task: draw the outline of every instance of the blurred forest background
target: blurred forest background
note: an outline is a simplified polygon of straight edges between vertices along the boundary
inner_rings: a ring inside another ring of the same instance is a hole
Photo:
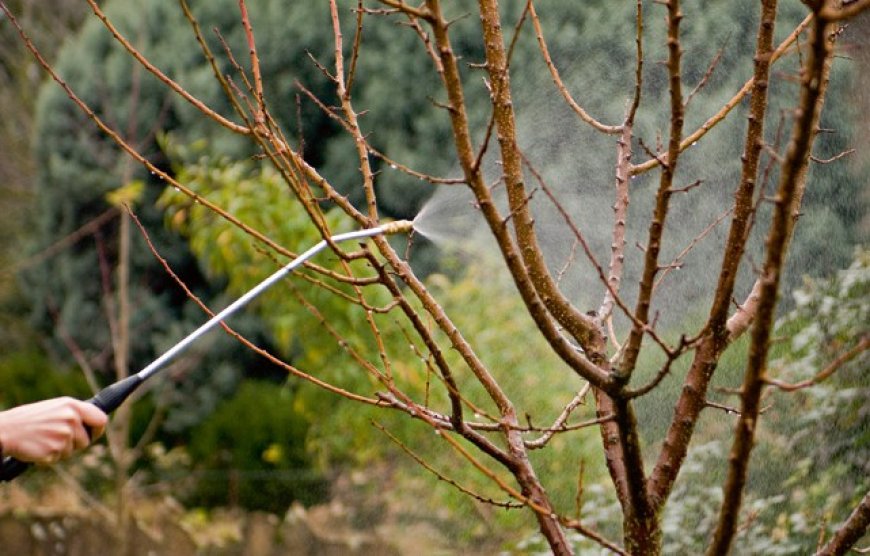
[[[232,545],[252,515],[295,516],[323,511],[353,534],[377,534],[399,553],[413,535],[436,550],[524,553],[544,549],[531,523],[508,512],[497,514],[436,481],[370,424],[374,417],[398,431],[410,426],[293,380],[230,338],[217,333],[199,344],[117,418],[110,441],[53,470],[39,469],[4,490],[4,509],[75,508],[145,524],[152,513],[170,512],[201,547]],[[62,394],[88,398],[92,387],[141,368],[204,320],[203,314],[175,285],[121,207],[127,201],[162,257],[210,307],[221,307],[266,275],[251,266],[258,253],[229,225],[185,202],[125,156],[82,117],[60,88],[48,81],[6,20],[0,22],[0,408]],[[302,249],[317,239],[273,172],[251,157],[250,147],[216,130],[129,59],[82,2],[19,0],[7,3],[71,87],[152,161],[285,245]],[[867,249],[870,153],[870,13],[845,28],[822,122],[821,160],[855,149],[838,161],[815,165],[790,260],[780,324],[794,340],[777,345],[771,358],[795,377],[824,365],[844,340],[866,332],[870,318],[870,253]],[[870,383],[867,356],[857,358],[827,384],[774,401],[764,431],[766,448],[755,455],[749,505],[756,517],[743,534],[742,550],[755,554],[799,554],[814,546],[820,529],[836,523],[870,485]],[[286,132],[334,184],[352,183],[357,162],[342,157],[350,140],[305,94],[306,88],[322,99],[330,86],[308,55],[328,60],[333,44],[326,3],[261,0],[250,4],[269,99]],[[366,28],[354,100],[374,129],[371,143],[394,158],[436,176],[456,170],[442,145],[451,140],[449,122],[430,101],[438,77],[416,61],[417,37],[386,20]],[[572,381],[535,381],[535,369],[554,359],[542,348],[515,340],[536,334],[511,287],[485,258],[415,239],[411,258],[494,367],[511,368],[543,408]],[[616,119],[622,115],[630,74],[613,71],[632,57],[633,2],[549,2],[540,11],[565,80],[586,92],[587,107]],[[753,68],[736,63],[751,51],[757,12],[752,1],[686,3],[687,78],[698,81],[721,48],[722,58],[694,105],[687,127],[694,127],[744,83]],[[516,98],[529,107],[520,122],[528,146],[566,187],[611,171],[612,162],[561,125],[553,94],[532,33],[524,32],[514,54]],[[110,0],[104,10],[153,62],[210,105],[227,108],[175,2],[151,0]],[[236,329],[297,365],[338,378],[342,367],[331,336],[284,292],[233,318]],[[693,554],[711,528],[724,450],[723,423],[709,419],[666,518],[666,554]],[[603,531],[620,527],[613,504],[595,485],[604,478],[600,442],[592,433],[584,443],[560,445],[539,464],[561,479],[547,487],[572,498],[578,458],[586,465],[584,516]],[[383,216],[412,219],[433,192],[431,187],[407,186],[408,178],[381,161],[377,183]],[[204,29],[217,28],[235,53],[246,51],[233,0],[192,3]],[[456,21],[457,45],[466,60],[481,59],[479,22],[471,17]],[[699,152],[687,160],[729,196],[737,167],[720,167]],[[649,432],[661,435],[672,401],[663,394],[645,403]],[[741,134],[746,118],[737,116],[703,141],[727,153],[729,139]],[[741,342],[724,359],[720,387],[739,384]],[[354,323],[334,297],[317,306],[340,329],[352,332]],[[677,220],[706,223],[719,206],[684,206]],[[800,2],[782,2],[782,35],[804,15]],[[650,63],[649,95],[664,97],[663,75]],[[650,137],[665,124],[654,114],[644,114],[637,124]],[[472,118],[486,118],[482,88],[468,99]],[[783,111],[793,103],[792,91],[772,91],[772,103]],[[821,475],[815,464],[835,458],[840,463]],[[704,281],[681,282],[683,291],[704,290]],[[519,15],[523,1],[504,2],[506,10]],[[650,17],[651,45],[662,30]],[[686,307],[687,319],[708,307]],[[345,376],[340,382],[353,385],[363,377]],[[777,418],[797,411],[799,422]],[[793,466],[770,465],[787,457]]]

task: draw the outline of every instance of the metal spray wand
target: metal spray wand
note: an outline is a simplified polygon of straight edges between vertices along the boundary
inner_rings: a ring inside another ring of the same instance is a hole
[[[110,413],[116,409],[145,381],[159,372],[168,363],[185,350],[198,339],[305,262],[324,249],[329,243],[325,238],[255,286],[157,358],[137,373],[107,386],[87,401],[93,404],[106,413]],[[331,237],[330,242],[336,243],[384,234],[392,234],[412,231],[413,225],[412,221],[402,220],[388,223],[377,227],[339,234]],[[5,457],[0,465],[0,481],[10,481],[25,471],[31,464],[12,457]]]

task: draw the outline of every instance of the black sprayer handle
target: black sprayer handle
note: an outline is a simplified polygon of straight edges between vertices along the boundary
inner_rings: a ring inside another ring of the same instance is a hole
[[[87,401],[93,404],[107,414],[111,413],[121,405],[144,381],[139,375],[133,375],[107,386]],[[11,456],[4,458],[0,466],[0,482],[7,482],[12,480],[28,469],[32,465],[27,462],[23,462]],[[90,428],[87,434],[91,434]]]
[[[111,413],[121,405],[144,381],[140,376],[135,374],[109,385],[103,389],[87,401],[95,405],[107,414]]]

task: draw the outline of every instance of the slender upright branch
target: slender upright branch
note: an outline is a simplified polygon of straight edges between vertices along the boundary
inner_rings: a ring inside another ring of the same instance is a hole
[[[600,319],[605,320],[611,318],[615,300],[619,293],[624,267],[628,208],[630,199],[629,186],[629,174],[632,152],[631,145],[633,125],[627,120],[617,144],[617,156],[615,182],[614,221],[611,242],[611,255],[608,270],[607,287],[601,304],[597,312]]]
[[[619,294],[624,266],[626,241],[625,236],[627,228],[626,222],[630,196],[629,187],[632,153],[633,124],[641,101],[643,80],[643,11],[642,0],[638,0],[636,8],[636,30],[635,37],[636,51],[635,74],[635,89],[631,104],[628,110],[617,145],[615,182],[614,221],[611,242],[611,255],[608,271],[607,286],[602,302],[597,311],[598,318],[607,323],[611,333],[608,339],[621,351],[612,330],[612,314],[613,306]]]
[[[741,396],[741,410],[729,459],[728,475],[723,490],[724,498],[713,540],[707,552],[711,555],[727,553],[735,536],[759,414],[761,396],[764,384],[763,376],[774,318],[778,290],[788,242],[794,222],[793,215],[797,200],[802,169],[809,158],[823,98],[826,68],[833,51],[828,36],[830,26],[828,22],[816,17],[810,33],[808,49],[809,55],[802,80],[801,97],[774,204],[773,218],[766,242],[766,254],[762,277],[758,312],[752,327],[750,347]]]
[[[762,4],[762,11],[756,42],[753,86],[740,181],[736,189],[733,216],[726,243],[713,303],[702,340],[696,351],[661,452],[650,480],[650,490],[658,505],[663,504],[671,489],[687,452],[699,414],[704,409],[707,389],[719,358],[727,343],[728,337],[725,328],[725,322],[747,236],[746,232],[753,210],[752,202],[763,143],[764,120],[767,109],[767,96],[777,1],[765,0]]]
[[[265,103],[260,65],[258,56],[252,27],[248,13],[246,0],[238,0],[241,17],[241,21],[244,28],[251,64],[251,71],[253,76],[254,82],[253,82],[257,108],[254,115],[255,121],[258,125],[263,125],[266,121],[263,113],[265,109]]]
[[[643,0],[637,0],[635,19],[635,42],[636,50],[635,73],[635,87],[632,101],[625,120],[624,126],[629,127],[633,125],[638,108],[639,108],[642,95],[643,83],[643,68],[644,64],[643,35],[644,26],[643,9]]]
[[[666,4],[668,12],[667,19],[668,28],[667,35],[668,58],[667,63],[670,105],[670,125],[667,155],[667,164],[663,166],[658,189],[653,216],[649,229],[642,274],[634,317],[645,326],[648,322],[655,277],[659,269],[658,258],[661,247],[674,179],[676,173],[684,122],[684,104],[682,90],[680,23],[683,17],[679,0],[669,0]],[[635,323],[632,328],[616,373],[618,379],[624,382],[629,380],[639,355],[645,328]]]

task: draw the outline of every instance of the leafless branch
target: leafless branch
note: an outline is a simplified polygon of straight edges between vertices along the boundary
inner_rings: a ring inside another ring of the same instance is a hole
[[[687,108],[688,106],[695,95],[701,91],[707,83],[721,60],[723,54],[730,39],[730,33],[710,63],[707,69],[701,79],[692,91],[691,91],[686,98],[685,105]]]
[[[851,548],[856,544],[867,531],[870,526],[870,492],[868,492],[828,543],[817,552],[815,556],[832,556],[845,554]]]
[[[383,433],[421,466],[434,475],[441,481],[447,483],[461,492],[482,503],[506,509],[516,509],[525,508],[524,504],[512,502],[507,502],[497,501],[479,494],[464,486],[437,470],[422,457],[414,452],[403,442],[390,432],[382,425],[376,422],[372,422],[374,426]],[[442,434],[441,429],[435,429],[436,434]]]
[[[825,159],[821,159],[817,157],[813,156],[809,157],[811,161],[819,164],[829,164],[854,153],[855,153],[855,149],[848,149],[832,157]]]
[[[685,258],[692,250],[696,246],[729,215],[733,213],[733,209],[729,209],[721,214],[696,236],[690,242],[673,260],[670,264],[666,265],[654,284],[653,291],[660,286],[660,285],[672,269],[680,269]]]
[[[680,144],[680,149],[684,150],[697,142],[708,132],[721,122],[735,107],[739,105],[754,86],[755,78],[752,78],[744,84],[742,88],[715,114],[709,118],[695,131],[685,137]],[[808,15],[772,53],[769,59],[771,63],[782,57],[792,46],[803,31],[808,27],[812,20],[812,16]],[[660,161],[654,158],[645,162],[632,167],[632,175],[643,173],[652,169],[659,165]]]
[[[619,292],[624,268],[626,237],[626,225],[629,202],[629,186],[632,151],[631,147],[632,133],[632,127],[631,120],[634,116],[629,114],[617,145],[617,156],[615,182],[614,221],[611,242],[611,254],[607,278],[605,282],[607,286],[602,302],[598,310],[599,318],[612,322],[611,318],[613,307]],[[611,332],[609,336],[614,343],[617,343]],[[630,312],[626,306],[623,310],[630,316]],[[640,99],[638,90],[636,99]],[[641,79],[638,74],[637,80]],[[638,49],[640,43],[638,38]],[[641,9],[639,4],[638,11]]]
[[[622,126],[605,125],[588,114],[576,101],[566,87],[555,65],[552,60],[545,41],[539,18],[534,7],[533,0],[528,0],[527,5],[533,24],[540,49],[546,63],[550,71],[554,84],[567,103],[582,121],[590,125],[595,129],[604,133],[613,134],[619,134],[622,130]]]
[[[583,401],[591,386],[588,382],[584,386],[564,409],[547,432],[537,440],[525,442],[527,447],[533,449],[541,448],[545,446],[553,436],[555,432],[563,428],[565,423],[572,413]]]
[[[763,379],[765,383],[787,392],[791,392],[810,387],[820,383],[829,378],[846,363],[850,361],[862,353],[870,348],[870,335],[864,335],[856,345],[847,351],[837,357],[823,369],[811,378],[795,383],[788,383],[775,379],[766,377]]]
[[[810,31],[809,56],[804,73],[800,102],[785,162],[782,168],[772,221],[766,242],[766,254],[762,278],[759,305],[753,325],[747,367],[744,376],[741,415],[736,428],[726,482],[723,488],[724,498],[713,540],[708,550],[709,555],[727,552],[733,540],[754,441],[760,401],[764,383],[762,374],[766,362],[783,262],[794,222],[793,214],[798,203],[803,175],[811,150],[827,82],[827,75],[832,50],[828,37],[828,26],[818,19]]]

